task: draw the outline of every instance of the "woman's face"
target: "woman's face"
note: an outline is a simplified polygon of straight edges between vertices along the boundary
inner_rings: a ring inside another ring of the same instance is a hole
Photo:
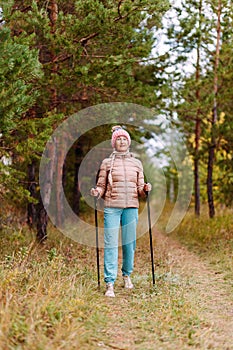
[[[128,150],[129,146],[129,144],[127,138],[123,136],[119,136],[119,138],[118,136],[115,143],[115,147],[116,151],[121,152],[126,152]]]

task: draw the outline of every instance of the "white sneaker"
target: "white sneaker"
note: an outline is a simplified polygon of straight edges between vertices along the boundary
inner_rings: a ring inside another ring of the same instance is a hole
[[[133,282],[132,284],[131,280],[129,276],[123,276],[124,288],[131,289],[135,288],[134,287]]]
[[[107,283],[106,285],[106,289],[105,296],[111,297],[115,297],[114,291],[114,287],[112,283]]]

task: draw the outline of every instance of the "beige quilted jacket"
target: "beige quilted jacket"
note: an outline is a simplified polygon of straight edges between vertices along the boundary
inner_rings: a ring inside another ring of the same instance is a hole
[[[112,207],[123,208],[134,207],[138,208],[139,206],[138,196],[145,197],[144,186],[144,178],[143,169],[141,161],[137,159],[130,153],[122,155],[120,154],[115,155],[115,158],[113,162],[111,157],[104,159],[101,165],[99,174],[97,182],[97,188],[100,192],[100,196],[104,198],[105,207]],[[112,168],[110,176],[109,176],[110,170]],[[110,183],[112,181],[112,186]],[[112,180],[110,181],[110,177]]]

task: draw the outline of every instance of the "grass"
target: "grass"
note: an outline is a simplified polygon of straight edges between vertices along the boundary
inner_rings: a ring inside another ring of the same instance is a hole
[[[4,281],[2,288],[1,303],[1,349],[61,349],[65,346],[70,349],[75,349],[80,348],[92,339],[88,336],[89,324],[96,324],[96,318],[100,327],[104,320],[98,306],[98,302],[99,295],[96,290],[90,271],[74,266],[70,266],[64,260],[64,256],[58,255],[52,259],[45,256],[45,261],[29,260],[25,264],[20,261],[18,265],[15,261],[14,266],[8,267],[4,266],[1,270],[1,277]],[[97,329],[94,335],[98,340]]]
[[[217,272],[223,273],[226,279],[233,280],[233,210],[225,208],[217,210],[215,218],[209,219],[207,211],[204,211],[200,217],[195,217],[191,210],[187,213],[184,219],[177,229],[172,234],[172,236],[179,240],[183,244],[187,246],[192,251],[199,255],[204,259],[208,261]]]
[[[167,264],[168,258],[165,252],[155,250],[155,287],[151,282],[151,268],[148,247],[148,237],[144,236],[138,239],[134,278],[135,289],[129,292],[124,290],[119,279],[115,286],[117,298],[113,299],[104,297],[104,285],[101,280],[101,291],[97,287],[95,249],[83,246],[65,237],[52,227],[49,228],[49,238],[45,245],[40,246],[35,242],[33,233],[27,227],[18,225],[14,228],[4,227],[0,232],[1,255],[0,276],[1,283],[0,302],[0,348],[4,350],[18,350],[101,349],[134,349],[138,350],[171,349],[205,349],[203,338],[207,324],[200,311],[195,287],[188,278],[172,272]],[[173,235],[189,247],[210,260],[217,269],[224,269],[230,277],[232,270],[230,260],[232,256],[232,223],[228,212],[225,218],[219,217],[210,222],[205,216],[194,222],[192,214],[188,214],[180,226]],[[102,275],[103,252],[101,249],[101,279]]]

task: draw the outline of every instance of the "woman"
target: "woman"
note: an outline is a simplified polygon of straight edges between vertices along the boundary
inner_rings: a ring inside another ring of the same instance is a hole
[[[122,275],[125,288],[132,289],[133,285],[130,278],[134,264],[134,256],[136,244],[136,230],[138,219],[138,209],[139,205],[138,196],[146,197],[146,191],[151,191],[151,186],[149,183],[145,184],[142,163],[132,155],[129,151],[131,140],[129,133],[120,126],[116,126],[112,128],[112,136],[111,143],[114,150],[110,157],[103,160],[101,165],[96,187],[91,189],[91,195],[104,198],[104,280],[106,283],[106,296],[115,297],[114,290],[114,284],[117,277],[118,263],[118,232],[121,225],[123,259],[122,264]]]

